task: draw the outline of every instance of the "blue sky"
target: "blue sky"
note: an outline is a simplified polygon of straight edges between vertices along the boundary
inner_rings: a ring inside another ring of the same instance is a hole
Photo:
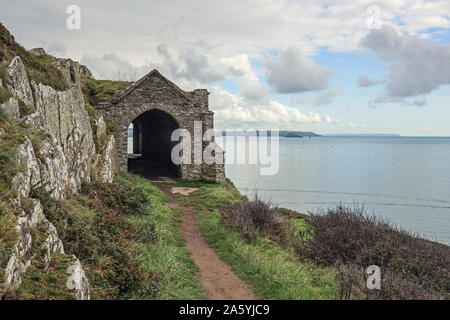
[[[135,80],[155,67],[184,89],[207,88],[210,92],[210,108],[215,111],[216,127],[223,129],[232,127],[249,128],[274,128],[296,130],[311,130],[321,133],[395,133],[405,135],[450,136],[450,7],[449,1],[431,1],[381,0],[376,2],[341,0],[332,1],[256,0],[240,1],[234,0],[215,2],[198,0],[165,2],[137,0],[125,8],[120,2],[80,0],[76,4],[81,12],[79,29],[69,30],[66,22],[72,15],[66,11],[72,1],[31,0],[18,2],[1,0],[0,19],[26,48],[43,47],[49,53],[78,60],[89,67],[97,78]]]

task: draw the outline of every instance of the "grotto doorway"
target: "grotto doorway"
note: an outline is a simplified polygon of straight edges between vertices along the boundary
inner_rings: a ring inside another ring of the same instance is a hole
[[[173,147],[179,142],[170,140],[173,131],[179,128],[179,126],[173,117],[166,112],[157,109],[153,109],[143,113],[133,120],[128,129],[128,171],[152,179],[157,179],[163,176],[172,177],[180,177],[180,166],[173,163],[171,159],[171,154]]]

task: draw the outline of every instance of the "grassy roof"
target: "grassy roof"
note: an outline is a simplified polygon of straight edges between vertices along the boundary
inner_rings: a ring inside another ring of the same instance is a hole
[[[132,82],[124,81],[102,80],[95,80],[95,79],[83,76],[82,78],[83,86],[83,91],[85,98],[85,102],[93,106],[97,105],[100,99],[110,99],[115,97],[121,92],[129,86]]]

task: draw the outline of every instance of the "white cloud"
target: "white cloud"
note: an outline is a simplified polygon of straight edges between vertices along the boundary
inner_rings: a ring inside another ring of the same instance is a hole
[[[153,69],[157,69],[170,78],[174,80],[180,80],[191,84],[190,88],[194,88],[193,84],[207,84],[224,80],[227,75],[221,70],[211,67],[207,58],[203,54],[198,54],[192,50],[185,52],[181,57],[173,58],[170,54],[166,45],[161,44],[157,46],[157,51],[164,61],[160,63],[150,62],[140,66],[136,66],[112,53],[104,54],[100,57],[88,54],[84,55],[80,62],[87,65],[92,69],[94,76],[102,79],[125,80],[134,81],[141,77]]]
[[[227,0],[216,2],[197,0],[150,1],[138,0],[127,6],[120,2],[77,0],[82,15],[81,30],[71,31],[66,28],[66,8],[73,2],[69,0],[52,1],[48,0],[24,0],[22,1],[2,1],[1,19],[26,47],[36,47],[36,39],[46,39],[49,43],[57,40],[65,43],[68,47],[67,55],[79,60],[86,49],[89,54],[100,56],[110,51],[136,65],[144,65],[146,60],[158,61],[159,57],[155,49],[158,44],[164,43],[178,55],[191,50],[205,55],[213,66],[218,65],[221,59],[242,54],[259,59],[270,50],[284,50],[294,45],[300,47],[305,55],[309,56],[317,51],[319,47],[326,47],[333,51],[349,51],[357,49],[360,38],[367,32],[367,7],[374,3],[381,9],[382,23],[414,33],[432,28],[449,28],[450,5],[448,1],[406,0],[393,0],[365,1],[337,0],[324,7],[324,0],[299,1],[283,0],[246,0]]]
[[[341,120],[339,119],[335,119],[329,116],[330,115],[326,115],[323,117],[323,121],[324,119],[325,123],[332,124],[336,124],[341,123]]]
[[[282,51],[276,61],[267,61],[267,82],[277,93],[299,93],[309,91],[315,91],[325,89],[328,85],[328,81],[332,73],[330,70],[316,64],[310,59],[303,56],[301,52],[293,48],[289,48],[288,50]]]
[[[371,78],[367,75],[360,75],[357,80],[357,82],[358,86],[363,87],[370,87],[381,83],[383,82],[379,80],[375,80]]]
[[[303,113],[296,108],[287,106],[275,101],[269,101],[259,104],[250,104],[244,99],[238,95],[234,95],[222,89],[218,86],[215,86],[210,89],[210,107],[215,113],[215,120],[218,126],[223,128],[236,126],[243,127],[266,128],[280,128],[300,129],[305,125],[318,125],[324,122],[327,124],[333,124],[340,123],[340,119],[335,119],[327,115],[322,117],[317,113]]]
[[[319,94],[316,98],[314,102],[315,105],[324,105],[332,103],[335,97],[344,91],[344,86],[341,82],[337,87],[332,87],[325,90]]]
[[[147,65],[137,67],[131,64],[127,61],[118,57],[118,56],[112,53],[106,54],[99,56],[93,55],[85,53],[80,61],[81,63],[86,65],[90,68],[95,78],[102,79],[121,80],[132,81],[136,80],[151,70],[151,66]]]
[[[421,39],[417,36],[406,33],[401,34],[390,27],[384,26],[378,30],[372,30],[361,42],[362,46],[366,48],[381,60],[392,62],[388,68],[388,73],[386,87],[387,97],[397,98],[410,97],[427,94],[443,85],[450,84],[450,45],[446,44],[440,44]]]
[[[255,103],[264,104],[268,102],[269,100],[268,91],[266,87],[260,83],[258,82],[245,87],[240,90],[239,95],[241,97],[246,100],[248,104]]]
[[[244,54],[240,54],[235,56],[227,57],[220,59],[219,63],[222,68],[228,71],[228,74],[236,79],[238,82],[248,86],[248,85],[252,85],[259,82],[256,74],[252,66],[248,55]]]

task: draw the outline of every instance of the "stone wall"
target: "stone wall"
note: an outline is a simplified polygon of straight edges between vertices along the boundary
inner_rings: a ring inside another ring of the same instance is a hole
[[[191,92],[185,92],[160,74],[157,70],[154,70],[136,82],[115,99],[111,101],[102,101],[100,111],[103,116],[112,120],[118,125],[119,129],[117,136],[117,161],[119,169],[123,171],[128,171],[128,127],[139,116],[150,110],[160,110],[166,113],[175,120],[180,129],[186,129],[192,137],[191,142],[191,164],[182,164],[180,170],[181,178],[189,180],[198,180],[221,181],[225,180],[223,164],[210,165],[194,162],[194,151],[198,146],[203,151],[204,142],[194,139],[196,127],[195,122],[202,123],[201,130],[195,134],[202,136],[207,129],[214,129],[213,114],[208,107],[208,92],[204,89],[198,89]],[[145,123],[141,123],[139,131],[144,132]],[[216,152],[222,152],[219,147]],[[141,138],[145,140],[145,135]]]

